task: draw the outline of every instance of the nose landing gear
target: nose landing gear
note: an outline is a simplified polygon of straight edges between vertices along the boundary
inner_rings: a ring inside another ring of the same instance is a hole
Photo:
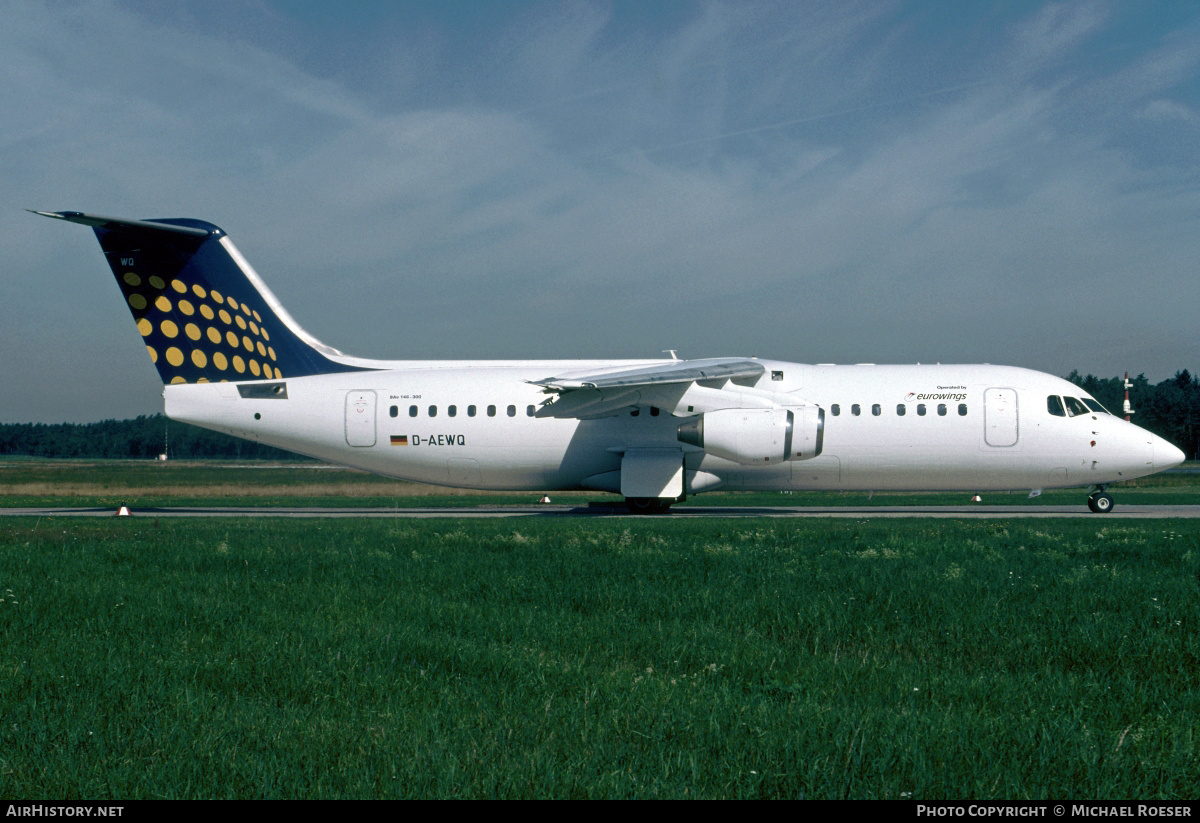
[[[1091,511],[1095,513],[1107,513],[1111,511],[1115,503],[1113,497],[1105,491],[1102,485],[1088,497],[1088,506]]]

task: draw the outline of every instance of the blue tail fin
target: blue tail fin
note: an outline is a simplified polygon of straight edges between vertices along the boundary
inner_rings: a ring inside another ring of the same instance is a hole
[[[275,379],[365,369],[342,362],[341,353],[317,341],[295,323],[220,229],[203,221],[188,219],[124,220],[72,212],[35,212],[92,227],[164,384]]]

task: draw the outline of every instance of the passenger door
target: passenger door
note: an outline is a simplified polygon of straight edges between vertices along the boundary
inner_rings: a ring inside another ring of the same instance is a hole
[[[347,393],[345,409],[345,437],[348,445],[358,447],[367,447],[374,446],[376,442],[376,433],[375,414],[376,396],[374,391],[360,390]]]
[[[985,441],[989,446],[1004,447],[1016,445],[1018,439],[1018,404],[1016,390],[1009,388],[990,388],[985,391]]]

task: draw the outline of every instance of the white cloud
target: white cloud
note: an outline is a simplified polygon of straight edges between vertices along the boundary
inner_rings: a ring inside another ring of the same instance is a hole
[[[1153,120],[1177,121],[1192,125],[1200,124],[1200,114],[1195,109],[1175,101],[1163,99],[1155,99],[1146,104],[1140,113],[1143,117]]]
[[[1047,4],[1016,27],[1014,58],[1013,65],[1026,70],[1037,68],[1068,58],[1109,20],[1110,14],[1107,4],[1092,2],[1055,2]]]

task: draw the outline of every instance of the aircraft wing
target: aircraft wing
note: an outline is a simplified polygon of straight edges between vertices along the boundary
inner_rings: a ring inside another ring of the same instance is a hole
[[[730,381],[749,384],[757,381],[766,369],[755,360],[746,358],[718,358],[698,360],[679,360],[630,369],[570,373],[530,382],[557,396],[544,403],[536,413],[537,417],[592,419],[616,415],[641,405],[650,405],[675,413],[688,414],[719,408],[744,405],[742,392],[725,390],[722,386]],[[758,406],[760,402],[750,401],[749,405]]]

